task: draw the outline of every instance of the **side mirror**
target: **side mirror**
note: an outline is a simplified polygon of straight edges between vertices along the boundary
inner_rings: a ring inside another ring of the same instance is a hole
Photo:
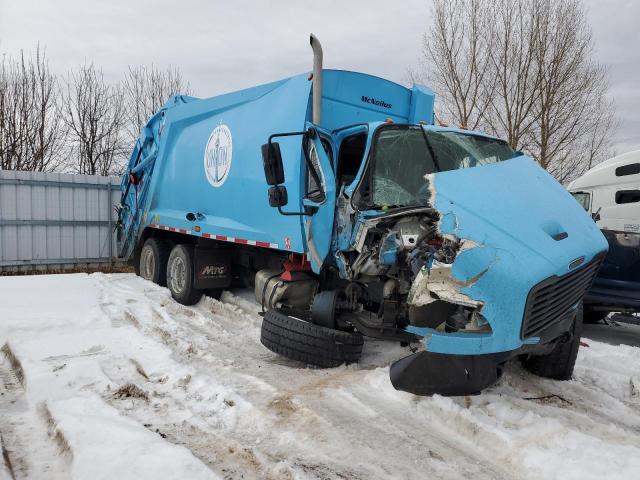
[[[268,191],[269,205],[272,207],[281,207],[287,205],[288,201],[288,197],[287,190],[285,186],[271,186]]]
[[[265,143],[261,148],[262,150],[263,164],[266,180],[268,185],[278,185],[284,183],[284,169],[279,145],[277,142]]]
[[[301,212],[284,212],[281,207],[287,205],[288,201],[287,189],[283,184],[285,180],[284,170],[279,143],[271,141],[274,137],[280,137],[303,136],[308,135],[308,131],[299,131],[297,132],[278,133],[270,135],[268,143],[262,145],[261,149],[263,160],[263,165],[267,184],[271,186],[268,191],[269,205],[272,207],[277,207],[280,214],[288,216],[299,216],[312,215],[306,211]],[[309,161],[308,156],[304,155],[308,163]]]

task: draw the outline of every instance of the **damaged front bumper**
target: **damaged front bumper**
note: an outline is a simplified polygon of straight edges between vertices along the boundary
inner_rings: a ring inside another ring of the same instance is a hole
[[[572,309],[566,313],[533,337],[522,342],[521,346],[513,350],[485,353],[478,353],[488,337],[469,335],[452,335],[448,340],[462,342],[458,344],[457,351],[476,352],[463,354],[445,353],[424,350],[405,357],[392,364],[390,370],[390,380],[395,389],[419,395],[431,395],[436,394],[448,396],[473,395],[494,384],[501,377],[505,363],[516,356],[529,354],[542,355],[550,352],[556,345],[558,341],[567,341],[573,334],[576,309]],[[447,338],[446,334],[439,335]]]
[[[476,355],[457,355],[422,351],[403,358],[391,365],[390,374],[390,380],[395,389],[405,391],[419,395],[427,395],[438,394],[448,396],[469,395],[478,393],[482,390],[494,384],[501,376],[504,363],[512,356],[512,352],[504,352]]]

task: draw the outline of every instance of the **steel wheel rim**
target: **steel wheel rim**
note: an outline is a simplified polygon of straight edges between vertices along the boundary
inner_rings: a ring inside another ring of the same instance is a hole
[[[173,290],[177,292],[183,292],[186,284],[186,265],[184,261],[181,257],[175,257],[171,263],[170,272],[170,279],[171,285]]]
[[[151,248],[144,248],[141,255],[141,271],[142,277],[148,280],[152,280],[155,269],[155,259]]]

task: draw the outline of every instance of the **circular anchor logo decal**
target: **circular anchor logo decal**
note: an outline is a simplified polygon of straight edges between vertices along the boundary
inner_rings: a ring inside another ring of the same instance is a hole
[[[229,128],[225,125],[218,125],[212,132],[209,137],[205,150],[204,157],[204,167],[207,179],[213,187],[220,187],[226,180],[228,176],[232,160],[232,137]]]

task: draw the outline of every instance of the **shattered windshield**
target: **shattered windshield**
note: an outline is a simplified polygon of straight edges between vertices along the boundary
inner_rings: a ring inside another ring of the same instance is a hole
[[[467,168],[494,163],[515,157],[515,152],[506,142],[492,138],[456,132],[424,130],[417,126],[383,127],[377,132],[374,147],[372,204],[377,207],[423,206],[428,204],[430,192],[426,175],[435,172]]]

